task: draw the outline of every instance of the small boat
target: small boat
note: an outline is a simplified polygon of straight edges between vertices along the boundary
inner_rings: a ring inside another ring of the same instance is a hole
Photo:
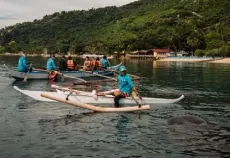
[[[83,103],[98,105],[114,105],[114,96],[110,95],[100,96],[96,96],[96,97],[90,92],[83,92],[81,93],[74,93],[68,97],[70,100]],[[56,102],[55,100],[42,97],[41,96],[42,93],[48,94],[49,96],[57,98],[64,98],[64,99],[68,96],[70,92],[68,91],[65,92],[60,90],[56,89],[58,91],[54,92],[37,91],[23,90],[21,89],[16,86],[14,86],[14,89],[36,100],[44,102]],[[143,97],[142,100],[138,100],[139,103],[144,105],[148,104],[152,105],[157,104],[170,104],[178,102],[184,98],[184,95],[182,95],[182,96],[176,99],[171,99],[155,98],[151,98]],[[122,105],[128,105],[128,106],[132,105],[136,105],[136,103],[131,97],[121,98],[120,103]]]
[[[93,77],[97,77],[97,74],[105,76],[113,76],[114,74],[113,72],[104,70],[99,70],[101,71],[95,71],[92,73],[85,72],[81,71],[61,71],[62,74],[74,77],[81,78]],[[48,80],[48,74],[47,72],[39,71],[32,71],[32,72],[28,74],[28,80]],[[8,70],[11,76],[17,80],[23,80],[25,76],[26,73],[22,72],[19,72],[15,70],[13,70],[9,68],[4,64],[4,65]],[[123,63],[121,63],[115,66],[109,67],[109,69],[117,70],[116,69]]]

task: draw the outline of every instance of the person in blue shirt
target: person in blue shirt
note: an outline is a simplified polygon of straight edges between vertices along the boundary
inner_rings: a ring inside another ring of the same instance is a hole
[[[123,98],[130,96],[132,92],[136,92],[137,94],[136,88],[135,88],[131,78],[127,73],[126,67],[125,66],[121,66],[119,69],[120,73],[118,76],[118,86],[119,90],[115,92],[114,93],[115,97],[114,98],[115,107],[119,107],[119,101],[122,97]]]
[[[54,59],[55,57],[53,53],[48,60],[47,63],[47,69],[48,71],[57,70],[57,68],[55,64]]]
[[[21,72],[28,72],[29,71],[29,67],[27,63],[26,54],[22,53],[22,56],[19,58],[18,63],[18,71]]]
[[[101,65],[102,69],[108,69],[106,68],[110,66],[110,65],[109,61],[108,61],[106,56],[104,55],[102,59],[101,60]]]

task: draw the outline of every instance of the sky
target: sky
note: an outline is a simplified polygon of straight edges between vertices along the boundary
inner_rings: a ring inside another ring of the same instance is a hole
[[[83,10],[81,9],[87,10],[92,8],[96,8],[108,6],[115,6],[113,5],[120,6],[137,0],[0,0],[0,28],[4,28],[5,26],[14,25],[14,24],[28,21],[32,21],[35,19],[41,19],[44,15],[48,15],[53,13],[56,12],[74,10]]]

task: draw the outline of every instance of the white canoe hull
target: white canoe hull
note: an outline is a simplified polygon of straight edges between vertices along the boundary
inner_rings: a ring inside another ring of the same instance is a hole
[[[84,103],[96,105],[114,105],[114,97],[112,96],[97,96],[97,98],[95,98],[92,96],[73,95],[72,95],[68,97],[70,100],[79,102]],[[182,96],[176,99],[172,99],[154,98],[149,98],[143,97],[142,100],[139,100],[137,101],[141,104],[151,104],[149,105],[158,104],[170,104],[178,102],[184,98],[184,95],[182,95]],[[14,85],[14,89],[36,100],[46,102],[56,102],[56,101],[39,96],[45,91],[36,91],[22,90],[15,86]],[[132,105],[136,105],[136,103],[132,98],[126,97],[128,98],[121,99],[120,102],[121,105],[126,105],[128,106]],[[57,91],[59,92],[44,92],[52,96],[63,98],[67,98],[65,97],[69,94],[61,91]],[[89,91],[89,95],[91,94]]]

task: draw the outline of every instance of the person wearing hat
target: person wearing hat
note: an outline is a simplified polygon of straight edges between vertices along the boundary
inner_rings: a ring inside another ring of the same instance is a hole
[[[102,67],[101,65],[102,69],[108,69],[106,68],[110,66],[109,60],[108,62],[107,57],[107,56],[104,55],[102,59],[101,58],[101,63]]]
[[[21,72],[28,72],[29,70],[29,65],[27,63],[26,54],[22,53],[21,52],[21,56],[18,61],[18,71]]]
[[[55,55],[53,54],[51,54],[50,57],[47,62],[47,69],[48,71],[57,70],[57,68],[54,61]]]
[[[131,78],[127,73],[127,70],[125,66],[121,66],[119,69],[120,72],[118,76],[118,86],[119,90],[114,92],[115,97],[114,98],[115,107],[119,107],[119,101],[122,97],[123,98],[130,96],[132,92],[133,92],[137,93],[136,88],[135,88]]]

